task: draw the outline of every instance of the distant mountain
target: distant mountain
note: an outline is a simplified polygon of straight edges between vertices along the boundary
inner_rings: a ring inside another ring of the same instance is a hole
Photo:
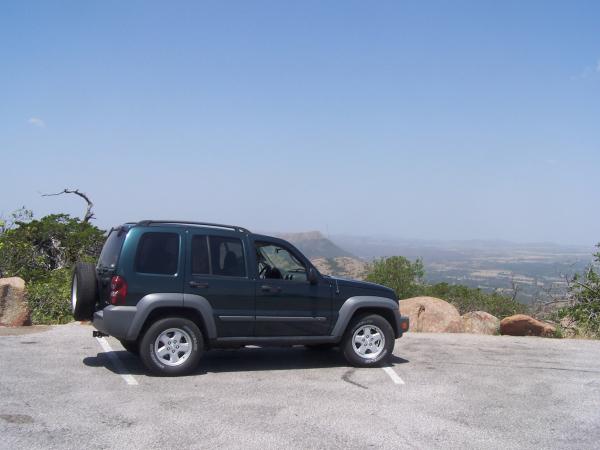
[[[593,251],[592,246],[565,245],[550,243],[520,243],[498,240],[474,240],[454,241],[393,238],[387,237],[337,235],[332,237],[335,242],[362,259],[369,260],[382,257],[401,255],[410,259],[421,258],[426,262],[452,259],[457,260],[472,259],[474,254],[484,255],[491,254],[495,255],[504,254],[511,256],[523,253],[532,253],[542,255],[549,255],[553,257],[559,255],[569,256],[576,255],[585,255],[587,260]]]
[[[291,233],[278,234],[277,236],[290,242],[297,247],[306,256],[310,259],[321,258],[330,259],[340,257],[348,257],[355,258],[352,254],[337,245],[327,238],[319,231],[309,231],[311,232]]]
[[[277,234],[277,236],[290,242],[296,246],[306,256],[310,259],[320,272],[327,275],[331,275],[357,279],[361,279],[365,276],[366,264],[328,239],[318,231],[311,231],[309,232]]]
[[[357,279],[361,280],[365,278],[368,266],[365,262],[355,258],[349,257],[336,257],[334,258],[315,258],[311,260],[317,269],[323,274],[337,276],[345,278]]]

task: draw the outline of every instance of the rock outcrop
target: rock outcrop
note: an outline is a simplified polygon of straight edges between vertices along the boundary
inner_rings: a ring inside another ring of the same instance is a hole
[[[484,311],[472,311],[461,316],[462,326],[462,331],[465,333],[492,335],[497,334],[500,328],[500,320],[496,317]]]
[[[523,336],[541,336],[550,337],[554,335],[556,331],[555,327],[551,325],[533,318],[529,316],[521,314],[514,315],[504,318],[500,323],[500,331],[502,335]]]
[[[25,283],[23,279],[15,277],[9,278],[0,278],[0,325],[7,326],[20,326],[29,324],[29,312],[25,290]]]
[[[420,332],[448,332],[453,333],[462,331],[461,317],[457,309],[449,303],[443,300],[432,297],[416,297],[399,301],[401,314],[409,317],[410,323],[410,330]]]

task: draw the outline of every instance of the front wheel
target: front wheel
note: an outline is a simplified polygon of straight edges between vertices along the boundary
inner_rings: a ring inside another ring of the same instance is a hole
[[[144,364],[152,373],[162,376],[176,376],[188,374],[197,367],[204,348],[204,342],[202,334],[196,324],[190,320],[178,317],[171,317],[158,320],[149,327],[142,337],[139,349],[141,358]]]
[[[379,366],[392,354],[395,342],[394,332],[391,326],[387,320],[381,316],[373,314],[371,315],[360,316],[352,321],[345,334],[341,345],[343,353],[346,359],[352,366],[363,367]]]

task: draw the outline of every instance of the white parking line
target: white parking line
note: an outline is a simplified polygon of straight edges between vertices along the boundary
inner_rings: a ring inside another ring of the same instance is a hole
[[[405,383],[400,377],[392,368],[393,367],[382,367],[382,368],[389,376],[395,384],[404,385]]]
[[[137,381],[132,375],[128,374],[126,370],[117,355],[113,350],[108,342],[102,337],[96,337],[97,340],[111,361],[114,366],[116,370],[128,385],[138,385]]]

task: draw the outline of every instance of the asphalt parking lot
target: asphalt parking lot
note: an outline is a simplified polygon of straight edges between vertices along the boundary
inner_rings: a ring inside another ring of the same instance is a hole
[[[600,342],[595,341],[444,334],[409,333],[397,341],[390,369],[356,369],[348,367],[337,351],[316,351],[303,348],[248,349],[208,352],[195,375],[179,378],[148,377],[139,360],[123,350],[118,341],[108,337],[104,342],[91,336],[91,326],[76,324],[35,329],[0,329],[0,448],[12,449],[21,448],[296,448],[598,448],[600,441]]]

